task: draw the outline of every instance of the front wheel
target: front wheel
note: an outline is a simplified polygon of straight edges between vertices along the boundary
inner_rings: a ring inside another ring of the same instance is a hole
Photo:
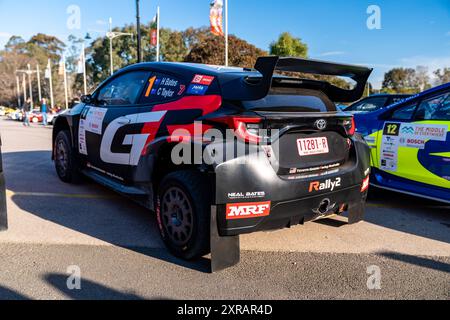
[[[211,204],[211,196],[212,196],[210,183],[206,177],[198,172],[194,171],[180,171],[169,174],[165,177],[160,185],[156,199],[156,211],[159,230],[163,241],[170,251],[176,256],[186,260],[198,258],[207,254],[210,252],[210,226]]]
[[[75,156],[72,147],[71,140],[69,131],[60,131],[57,136],[55,140],[55,158],[54,162],[56,171],[59,177],[63,182],[70,183],[78,182],[81,178],[81,175],[77,167],[76,162]]]

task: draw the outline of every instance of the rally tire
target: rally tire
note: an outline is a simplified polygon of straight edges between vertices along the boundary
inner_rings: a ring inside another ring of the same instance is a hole
[[[81,181],[81,174],[79,171],[76,160],[72,145],[69,131],[64,130],[59,132],[55,140],[54,153],[54,158],[55,168],[57,173],[59,177],[63,182],[70,183],[77,183]]]
[[[155,205],[159,231],[162,239],[169,251],[176,256],[185,260],[192,260],[201,257],[210,253],[210,230],[211,208],[211,187],[207,178],[199,172],[193,171],[181,171],[168,174],[162,181],[159,187]]]

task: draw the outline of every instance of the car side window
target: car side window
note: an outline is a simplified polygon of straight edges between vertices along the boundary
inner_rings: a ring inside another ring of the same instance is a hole
[[[364,100],[352,107],[349,111],[366,112],[370,112],[378,110],[384,107],[387,101],[387,98],[383,97],[375,97],[377,98],[372,98]]]
[[[417,107],[417,104],[411,104],[413,105],[408,105],[404,107],[402,107],[396,110],[392,113],[391,119],[394,120],[412,120],[414,113]]]
[[[132,105],[136,103],[139,95],[141,92],[146,82],[150,75],[150,73],[146,71],[137,71],[135,72],[130,72],[123,75],[119,76],[100,89],[97,99],[100,104],[107,106],[121,106]]]
[[[139,104],[146,104],[165,103],[176,100],[184,96],[186,89],[186,84],[179,78],[171,75],[160,73],[153,73],[149,79],[141,96],[139,100]]]
[[[423,100],[417,110],[415,117],[415,119],[420,121],[423,120],[448,120],[448,115],[445,110],[450,108],[449,105],[450,104],[449,99],[450,93],[446,93],[434,97],[429,99]]]
[[[449,94],[446,99],[438,108],[434,115],[432,120],[450,120],[450,94]]]

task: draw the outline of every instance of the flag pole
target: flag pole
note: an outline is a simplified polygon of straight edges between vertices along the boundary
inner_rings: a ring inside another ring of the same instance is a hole
[[[84,94],[87,95],[87,83],[86,66],[85,48],[85,44],[83,42],[82,47],[82,54],[83,72],[84,90]]]
[[[112,43],[113,39],[112,28],[112,17],[110,17],[109,20],[110,29],[110,33],[111,37],[109,37],[110,53],[110,75],[113,75],[114,71],[113,62],[113,47]]]
[[[158,5],[157,10],[157,46],[156,51],[157,49],[156,57],[156,61],[159,62],[160,60],[160,8]]]
[[[22,83],[24,98],[24,105],[27,101],[26,82],[26,77],[25,73],[23,74]]]
[[[21,105],[20,89],[20,81],[19,76],[16,76],[17,92],[18,104],[19,109]]]
[[[29,96],[31,100],[31,105],[30,103],[31,108],[30,108],[31,110],[34,109],[34,105],[32,89],[32,85],[31,76],[32,72],[31,69],[31,65],[29,64],[27,65],[28,69],[28,73],[29,89]]]
[[[68,95],[67,78],[66,65],[66,61],[65,54],[63,54],[63,65],[64,77],[64,81],[65,99],[65,104],[67,110],[68,108]]]
[[[53,92],[52,75],[51,60],[49,57],[48,62],[48,68],[49,76],[50,92],[51,108],[54,109],[54,99]]]
[[[38,92],[39,102],[43,101],[42,100],[41,82],[40,79],[40,71],[39,62],[36,67],[37,76],[38,88]]]
[[[225,0],[225,66],[227,66],[228,68],[229,63],[229,59],[228,52],[229,50],[228,45],[229,47],[228,38],[228,0]]]
[[[136,18],[137,38],[137,57],[138,63],[142,62],[142,57],[141,40],[142,36],[141,35],[140,14],[140,5],[139,0],[136,0]]]

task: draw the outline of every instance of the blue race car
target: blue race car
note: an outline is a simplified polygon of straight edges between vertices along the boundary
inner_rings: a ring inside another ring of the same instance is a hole
[[[371,185],[382,188],[448,203],[450,203],[450,83],[448,83],[421,93],[380,110],[371,113],[355,114],[355,121],[358,132],[364,136],[371,149]]]
[[[357,102],[349,106],[344,108],[343,111],[353,113],[355,114],[360,113],[365,113],[377,111],[393,104],[401,101],[407,98],[411,97],[411,95],[405,94],[375,94],[360,100]]]

